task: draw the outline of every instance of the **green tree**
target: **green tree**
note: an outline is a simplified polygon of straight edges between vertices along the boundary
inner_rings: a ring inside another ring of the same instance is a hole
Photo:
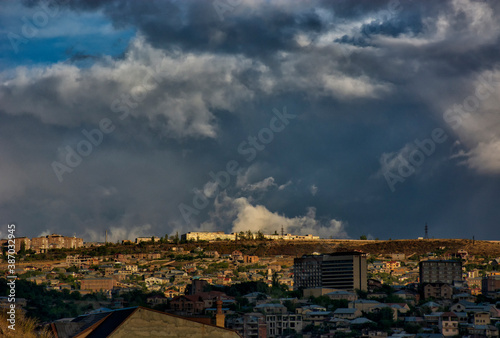
[[[26,245],[25,241],[22,241],[21,244],[20,249],[18,253],[18,254],[23,255],[27,254],[26,253]]]
[[[361,235],[360,238],[360,240],[367,240],[367,236],[365,235]]]

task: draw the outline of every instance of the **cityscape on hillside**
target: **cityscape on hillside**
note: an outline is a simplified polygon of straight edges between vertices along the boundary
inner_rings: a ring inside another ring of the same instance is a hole
[[[135,318],[155,318],[155,325],[166,328],[172,325],[183,332],[207,330],[234,337],[276,337],[291,336],[312,337],[329,335],[379,337],[424,336],[498,336],[500,315],[500,243],[493,241],[439,239],[391,240],[321,240],[317,236],[229,234],[221,232],[191,232],[180,236],[142,237],[117,243],[84,243],[82,239],[54,234],[35,238],[16,238],[16,305],[28,316],[39,319],[39,333],[61,337],[77,337],[91,326],[91,333],[99,335],[102,330],[120,330],[131,334],[148,329],[141,324],[134,324]],[[8,247],[7,240],[2,240],[3,258],[0,269],[7,269],[9,263],[5,254]],[[1,297],[0,307],[9,308],[8,297]],[[65,307],[51,307],[52,302],[65,302]],[[0,288],[7,292],[7,280],[0,281]]]
[[[0,2],[0,337],[13,338],[378,338],[500,337],[500,0],[451,0],[429,1],[397,0],[24,0]]]

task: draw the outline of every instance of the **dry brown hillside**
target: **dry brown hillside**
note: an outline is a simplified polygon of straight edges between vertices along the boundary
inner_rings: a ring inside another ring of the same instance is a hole
[[[186,249],[190,250],[190,247],[201,246],[208,250],[216,250],[220,253],[230,253],[235,250],[239,250],[246,254],[252,254],[260,256],[271,255],[284,255],[299,256],[316,252],[325,253],[337,251],[352,250],[360,250],[372,254],[406,253],[406,255],[417,254],[424,254],[444,247],[447,253],[454,253],[461,249],[465,249],[470,255],[480,255],[500,257],[500,241],[476,241],[460,239],[430,239],[427,240],[326,240],[311,242],[266,241],[259,242],[247,241],[237,243],[233,242],[221,242],[205,243],[201,245],[197,243],[186,244]]]

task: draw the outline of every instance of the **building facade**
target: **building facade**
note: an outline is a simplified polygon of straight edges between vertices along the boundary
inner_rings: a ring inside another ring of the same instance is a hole
[[[430,283],[446,283],[451,285],[455,281],[463,281],[462,272],[462,262],[454,260],[428,260],[426,261],[421,261],[419,264],[419,275],[421,284]]]
[[[491,276],[487,276],[483,277],[482,282],[482,294],[487,295],[491,295],[499,291],[500,291],[500,275],[489,275]]]
[[[32,250],[36,253],[41,253],[45,252],[50,249],[73,248],[79,248],[83,246],[83,239],[75,237],[67,237],[60,235],[56,234],[52,234],[47,236],[35,237],[31,239],[27,237],[18,237],[16,240],[16,245],[15,249],[17,253],[21,248],[23,242],[25,250]]]
[[[367,267],[366,254],[359,252],[340,252],[336,253],[319,255],[305,255],[299,258],[294,258],[294,289],[305,288],[313,288],[318,287],[352,291],[356,289],[367,290]]]

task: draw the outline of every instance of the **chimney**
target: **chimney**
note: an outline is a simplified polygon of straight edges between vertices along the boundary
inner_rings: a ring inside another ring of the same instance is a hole
[[[216,326],[221,327],[225,327],[225,316],[222,311],[222,302],[219,297],[216,303],[217,310],[216,315]]]

